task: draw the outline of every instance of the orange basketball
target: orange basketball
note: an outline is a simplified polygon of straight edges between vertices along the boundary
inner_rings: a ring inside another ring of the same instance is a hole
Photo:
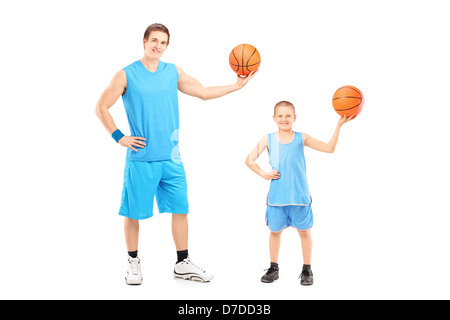
[[[349,117],[353,116],[357,116],[362,110],[364,102],[364,98],[361,91],[355,87],[351,86],[344,86],[338,89],[337,89],[333,96],[332,103],[334,110],[341,116],[345,116]]]
[[[259,52],[256,48],[249,44],[240,44],[234,48],[231,52],[229,56],[229,63],[231,68],[235,72],[240,76],[246,77],[253,71],[258,70],[261,60]]]

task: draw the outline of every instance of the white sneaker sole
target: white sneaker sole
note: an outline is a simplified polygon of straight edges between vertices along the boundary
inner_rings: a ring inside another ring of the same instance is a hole
[[[139,281],[139,279],[133,280],[130,279],[130,280],[125,277],[125,280],[126,284],[131,285],[141,285],[143,280],[143,279],[142,277]]]
[[[208,282],[213,279],[212,277],[210,280],[208,280],[203,278],[197,274],[189,274],[191,273],[185,274],[179,274],[174,272],[173,276],[175,280],[176,279],[180,279],[193,281],[200,282]]]

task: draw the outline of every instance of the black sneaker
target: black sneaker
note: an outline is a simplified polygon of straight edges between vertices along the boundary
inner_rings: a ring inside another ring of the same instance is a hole
[[[261,281],[265,283],[271,283],[278,279],[279,277],[279,268],[277,267],[270,267],[264,275],[262,276]]]
[[[301,279],[299,284],[307,286],[308,285],[312,285],[313,283],[313,274],[311,269],[303,269],[299,277]]]

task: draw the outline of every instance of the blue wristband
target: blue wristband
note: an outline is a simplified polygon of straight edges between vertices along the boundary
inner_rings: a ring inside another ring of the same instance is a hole
[[[125,135],[118,129],[112,133],[112,137],[118,144],[118,141]]]

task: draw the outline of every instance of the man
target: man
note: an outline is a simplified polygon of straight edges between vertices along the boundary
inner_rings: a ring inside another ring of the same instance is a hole
[[[153,214],[153,200],[155,195],[159,211],[172,213],[172,232],[177,252],[177,262],[174,268],[174,277],[205,282],[212,280],[213,275],[204,271],[193,263],[188,254],[188,203],[185,171],[178,150],[178,137],[179,119],[177,91],[206,100],[220,97],[243,88],[254,75],[254,72],[246,78],[237,77],[237,83],[230,85],[204,88],[200,82],[188,75],[179,66],[159,60],[168,47],[170,36],[168,29],[163,24],[152,24],[145,31],[143,40],[144,54],[142,58],[116,73],[109,85],[102,94],[96,106],[96,114],[105,128],[117,143],[127,148],[122,199],[119,214],[125,217],[124,222],[125,239],[129,256],[126,284],[142,284],[140,261],[137,255],[139,230],[139,220],[150,218]],[[130,128],[131,136],[124,136],[115,124],[109,110],[121,95],[122,97]]]

